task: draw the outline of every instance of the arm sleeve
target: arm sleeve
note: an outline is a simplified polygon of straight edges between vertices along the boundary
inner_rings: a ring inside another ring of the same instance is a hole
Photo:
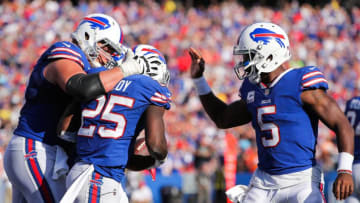
[[[65,42],[58,42],[53,45],[49,50],[47,57],[47,59],[52,60],[62,59],[66,59],[71,60],[77,63],[83,68],[84,68],[84,60],[86,60],[83,55],[81,55],[78,49],[79,48],[73,47],[75,46],[68,42],[63,41]]]
[[[66,92],[72,96],[77,100],[81,102],[90,101],[88,100],[94,99],[99,96],[106,93],[106,92],[101,82],[99,75],[99,73],[95,73],[97,74],[77,74],[73,76],[67,81],[66,88]]]
[[[301,80],[301,84],[302,88],[303,91],[307,90],[316,89],[322,89],[327,90],[328,88],[328,83],[323,74],[317,67],[311,66],[313,67],[305,67],[304,70]]]
[[[160,85],[158,82],[150,78],[146,78],[146,79],[141,81],[141,85],[143,88],[143,93],[148,100],[150,104],[158,106],[163,107],[168,111],[171,107],[171,95],[172,95],[168,88],[165,86]]]

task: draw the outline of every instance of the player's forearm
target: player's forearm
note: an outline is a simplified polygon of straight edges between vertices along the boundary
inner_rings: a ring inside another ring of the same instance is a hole
[[[214,95],[211,90],[204,77],[200,77],[198,78],[194,78],[193,81],[201,102],[206,112],[216,125],[218,128],[225,129],[245,124],[251,121],[251,116],[247,110],[246,105],[240,100],[236,101],[229,105],[225,103]]]
[[[346,118],[340,120],[341,116],[340,117],[336,126],[335,130],[337,137],[337,144],[339,153],[338,158],[338,165],[337,170],[338,174],[345,173],[352,175],[352,166],[354,158],[353,153],[354,155],[354,131]]]
[[[123,77],[123,73],[120,68],[113,68],[113,69],[105,71],[99,72],[100,80],[105,90],[105,92],[108,92],[112,90],[115,86]]]
[[[67,82],[66,85],[66,93],[67,93],[75,98],[76,100],[81,101],[88,101],[106,93],[106,92],[100,80],[99,74],[98,73],[94,74],[88,74],[88,75],[80,73],[80,74],[73,75]]]
[[[336,135],[337,135],[338,151],[341,152],[347,152],[351,154],[355,153],[354,152],[354,131],[350,125],[350,124],[347,123],[345,122],[339,126],[337,131],[335,131]]]
[[[234,127],[246,124],[251,121],[251,114],[247,111],[246,103],[242,100],[238,100],[230,104],[226,104],[216,97],[214,94],[210,93],[210,94],[200,96],[200,99],[206,112],[207,112],[209,116],[214,122],[218,128],[225,129]]]
[[[224,118],[223,117],[225,110],[226,112],[227,105],[213,94],[211,91],[209,94],[199,96],[201,102],[204,109],[211,119],[216,125],[219,128],[226,128],[228,127],[225,122],[228,119]]]
[[[164,108],[153,105],[150,105],[147,110],[146,112],[146,116],[145,137],[147,146],[150,153],[156,160],[162,160],[166,158],[168,152],[167,147],[167,143],[165,135],[165,129],[163,117],[164,112]]]
[[[160,160],[165,160],[167,156],[168,152],[167,149],[162,150],[156,149],[149,149],[149,151],[152,157],[157,160],[162,161]]]
[[[328,113],[323,113],[323,119],[327,124],[329,128],[333,130],[336,134],[337,138],[337,144],[339,152],[347,152],[351,154],[353,154],[354,150],[354,131],[348,120],[343,113],[336,103],[332,98],[330,98],[328,103],[328,107],[325,111]],[[327,115],[332,115],[330,116]]]
[[[337,137],[338,146],[339,152],[347,152],[353,155],[354,141],[354,132],[349,122],[339,107],[334,99],[328,95],[324,91],[320,89],[310,90],[306,91],[301,94],[301,98],[304,104],[307,111],[316,113],[320,119],[325,125],[336,133]]]
[[[147,139],[146,141],[149,152],[154,159],[159,160],[164,160],[167,156],[168,152],[167,148],[167,144],[166,139],[164,133],[160,133],[158,134],[152,133],[151,137],[152,136],[156,137],[158,139]]]
[[[197,93],[199,97],[203,107],[209,116],[217,126],[219,128],[224,128],[224,126],[221,122],[225,119],[221,119],[221,112],[222,112],[226,109],[227,105],[219,99],[212,93],[211,89],[206,80],[202,75],[202,71],[199,77],[193,78],[193,82]],[[199,56],[195,53],[193,55],[191,51],[190,54],[192,57]]]

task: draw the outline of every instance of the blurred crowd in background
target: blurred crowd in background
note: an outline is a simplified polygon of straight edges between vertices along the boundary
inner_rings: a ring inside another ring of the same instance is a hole
[[[6,191],[9,186],[2,165],[3,154],[17,124],[20,109],[24,102],[24,93],[29,74],[37,59],[48,46],[57,41],[70,40],[70,35],[81,18],[90,13],[105,13],[114,17],[119,23],[124,33],[124,44],[130,47],[140,43],[150,44],[156,47],[166,56],[171,75],[170,89],[173,94],[172,110],[166,112],[165,116],[169,154],[167,162],[162,166],[160,171],[163,175],[171,174],[175,171],[183,176],[183,194],[187,194],[189,202],[193,199],[203,199],[205,203],[217,197],[211,195],[213,190],[224,191],[223,165],[224,137],[230,134],[238,139],[238,153],[237,172],[253,172],[257,166],[257,156],[254,131],[250,125],[224,130],[217,129],[204,112],[192,85],[188,71],[190,64],[190,58],[187,51],[190,46],[200,50],[206,61],[205,75],[214,92],[224,101],[228,103],[238,99],[238,90],[241,84],[233,71],[234,61],[232,55],[233,46],[241,30],[247,25],[257,21],[270,21],[279,25],[289,34],[292,56],[290,66],[295,68],[310,65],[316,65],[323,71],[330,87],[328,93],[344,108],[346,100],[355,95],[360,87],[360,9],[356,7],[346,11],[337,1],[332,1],[321,7],[314,7],[308,4],[300,4],[296,1],[288,2],[280,8],[257,6],[246,8],[236,1],[224,1],[199,8],[193,7],[188,8],[174,0],[154,1],[133,1],[116,3],[104,1],[80,1],[74,6],[71,1],[15,0],[0,3],[0,59],[0,197],[9,198],[1,191]],[[337,152],[335,135],[320,123],[317,153],[317,159],[326,173],[336,168]],[[134,202],[142,202],[146,196],[151,196],[151,191],[144,189],[143,174],[128,175],[128,192]]]

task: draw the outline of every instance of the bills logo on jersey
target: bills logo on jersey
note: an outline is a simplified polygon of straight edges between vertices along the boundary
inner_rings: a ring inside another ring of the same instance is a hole
[[[98,29],[102,30],[106,29],[110,27],[110,25],[109,21],[105,18],[98,16],[94,16],[96,17],[85,17],[83,21],[82,21],[80,25],[84,23],[88,23],[92,24],[90,25],[92,29],[100,28]]]
[[[278,34],[274,32],[264,28],[257,28],[252,32],[251,31],[250,36],[253,41],[257,42],[262,41],[265,45],[271,41],[269,40],[271,40],[275,39],[278,44],[279,44],[281,48],[284,48],[285,46],[284,42],[282,40],[286,39],[285,38],[285,36],[281,34]]]

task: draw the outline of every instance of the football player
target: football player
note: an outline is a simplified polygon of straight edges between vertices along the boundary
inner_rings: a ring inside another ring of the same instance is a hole
[[[119,80],[116,86],[108,93],[91,101],[83,103],[81,108],[82,124],[78,131],[76,144],[79,161],[75,163],[67,177],[67,186],[68,190],[61,202],[73,201],[67,198],[73,196],[75,202],[128,202],[128,198],[122,187],[121,182],[124,176],[125,168],[132,170],[141,170],[158,166],[163,163],[167,155],[167,145],[165,135],[163,116],[165,110],[170,108],[170,93],[167,87],[170,78],[165,59],[159,51],[150,45],[139,45],[134,48],[135,58],[144,69],[144,75],[132,75]],[[134,147],[137,135],[145,128],[145,138],[150,156],[133,155]]]
[[[112,17],[102,14],[92,14],[83,18],[72,35],[72,42],[67,41],[57,42],[52,45],[41,55],[32,71],[25,94],[25,103],[20,113],[19,123],[7,148],[4,159],[5,169],[13,188],[13,202],[24,202],[33,203],[48,202],[58,202],[65,192],[65,178],[66,164],[61,166],[66,156],[60,146],[61,142],[56,133],[56,129],[59,119],[68,103],[74,98],[81,101],[88,101],[111,90],[121,78],[128,75],[142,72],[141,68],[131,55],[131,51],[126,54],[118,44],[124,39],[119,25]],[[113,69],[94,74],[88,75],[84,72],[92,67],[104,66]],[[120,56],[121,54],[126,56],[120,68],[113,68],[116,64],[112,56]],[[63,159],[55,161],[56,158]]]
[[[353,159],[353,140],[354,132],[345,116],[336,103],[326,92],[328,85],[323,73],[314,65],[296,69],[286,69],[285,62],[291,58],[288,36],[282,28],[272,23],[256,23],[248,26],[241,33],[233,51],[234,55],[240,57],[240,61],[234,68],[239,79],[244,80],[239,91],[241,99],[227,105],[214,95],[203,76],[205,61],[196,50],[190,48],[189,53],[192,59],[191,74],[202,104],[205,110],[218,127],[225,129],[245,124],[251,122],[256,132],[256,139],[259,159],[258,168],[254,173],[243,201],[248,203],[275,202],[324,202],[322,172],[316,163],[315,156],[315,151],[319,119],[337,134],[339,157],[338,175],[334,184],[334,193],[337,199],[346,199],[353,191],[352,171],[351,166]]]
[[[351,196],[346,199],[345,203],[360,203],[360,97],[358,96],[352,98],[348,101],[346,105],[345,114],[349,120],[355,132],[355,137],[354,142],[355,140],[354,156],[354,160],[352,168],[353,173],[354,187],[354,192]]]

